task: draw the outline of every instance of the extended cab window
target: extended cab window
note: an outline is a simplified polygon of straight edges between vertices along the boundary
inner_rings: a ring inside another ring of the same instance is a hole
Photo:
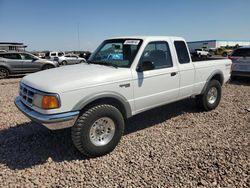
[[[178,58],[179,63],[182,64],[189,63],[190,61],[189,55],[186,45],[184,41],[175,41],[174,43]]]
[[[145,61],[150,61],[154,63],[155,69],[159,69],[164,68],[171,67],[173,66],[172,61],[171,55],[168,43],[164,41],[165,42],[161,41],[157,42],[152,42],[148,44],[145,48],[141,58],[140,60],[140,64],[141,63]]]

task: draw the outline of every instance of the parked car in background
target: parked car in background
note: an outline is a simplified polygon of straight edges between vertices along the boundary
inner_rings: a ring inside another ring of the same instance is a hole
[[[232,69],[232,77],[238,77],[236,76],[245,77],[250,77],[250,47],[241,47],[239,48],[234,50],[230,56],[229,57],[232,61],[233,62]]]
[[[86,59],[84,58],[82,58],[76,55],[72,54],[68,54],[63,56],[58,57],[58,59],[54,59],[58,61],[60,65],[64,65],[75,64],[86,62]]]
[[[224,57],[226,57],[232,53],[233,49],[231,49],[222,47],[220,48],[215,49],[214,54],[216,55],[220,55]]]
[[[10,75],[14,74],[29,73],[47,69],[58,67],[58,62],[39,58],[39,57],[33,55],[33,54],[25,52],[1,52],[0,55],[0,78],[5,78],[9,76]]]
[[[65,55],[65,53],[63,52],[48,52],[46,53],[45,54],[45,59],[54,60],[58,60],[58,58]]]
[[[203,49],[195,49],[195,51],[191,53],[193,57],[203,58],[207,58],[210,57],[210,53],[207,51]]]

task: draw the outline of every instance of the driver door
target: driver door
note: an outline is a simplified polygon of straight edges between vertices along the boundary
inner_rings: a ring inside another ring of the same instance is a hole
[[[136,113],[161,105],[177,100],[179,89],[179,77],[178,68],[174,64],[171,55],[170,49],[167,41],[159,41],[157,42],[151,42],[146,46],[142,55],[139,62],[139,66],[143,62],[152,62],[154,65],[154,69],[141,72],[135,71],[133,75],[134,75],[134,101]]]
[[[21,55],[23,62],[23,68],[24,72],[35,72],[40,70],[42,66],[42,64],[37,61],[38,59],[37,57],[37,59],[33,56],[29,54],[23,53]]]
[[[76,64],[77,63],[77,59],[75,55],[71,55],[70,58],[70,64]]]

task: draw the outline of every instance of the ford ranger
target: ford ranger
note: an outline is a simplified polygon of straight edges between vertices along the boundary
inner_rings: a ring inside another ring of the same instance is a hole
[[[20,91],[19,96],[15,99],[15,103],[19,110],[32,120],[41,124],[52,130],[71,127],[71,136],[74,144],[79,151],[86,155],[91,157],[103,155],[112,151],[119,142],[123,133],[126,119],[150,109],[190,97],[195,97],[197,102],[198,106],[207,111],[215,109],[220,102],[222,85],[229,80],[231,72],[231,60],[227,59],[192,62],[191,57],[184,39],[180,37],[150,36],[146,37],[123,37],[108,39],[103,42],[91,56],[86,63],[52,69],[28,75],[23,78],[20,82]]]

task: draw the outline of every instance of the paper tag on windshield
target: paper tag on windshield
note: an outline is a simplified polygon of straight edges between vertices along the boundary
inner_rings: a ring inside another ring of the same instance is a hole
[[[127,40],[123,43],[126,45],[138,45],[140,41],[141,40]]]

